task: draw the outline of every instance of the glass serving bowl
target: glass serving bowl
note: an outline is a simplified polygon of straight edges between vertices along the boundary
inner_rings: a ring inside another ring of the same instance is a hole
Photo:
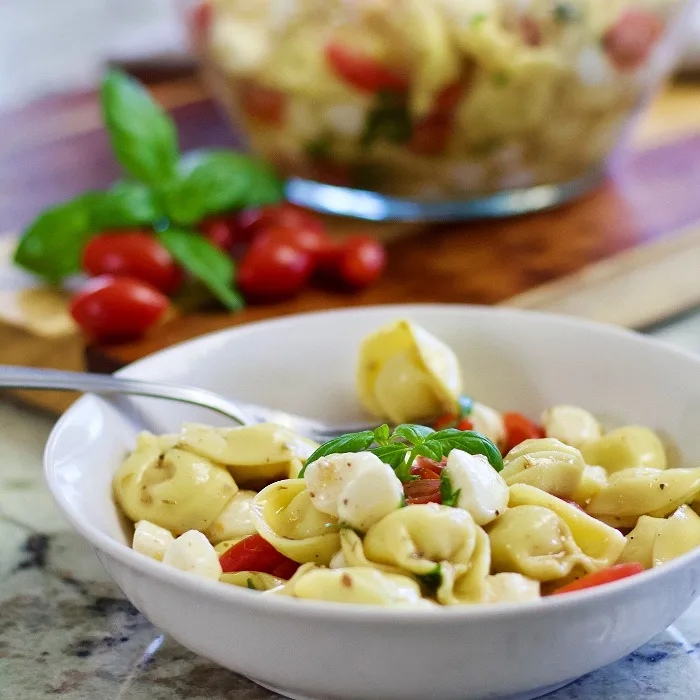
[[[671,69],[688,0],[207,0],[183,5],[190,36],[212,91],[254,151],[272,162],[288,180],[287,193],[290,200],[317,210],[375,220],[442,220],[505,215],[547,208],[579,195],[601,181],[605,163],[621,140],[627,125]]]

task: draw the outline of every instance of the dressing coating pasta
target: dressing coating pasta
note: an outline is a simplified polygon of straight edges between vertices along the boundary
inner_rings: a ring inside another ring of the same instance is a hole
[[[373,334],[363,346],[358,379],[368,404],[416,415],[426,410],[449,411],[429,419],[433,425],[384,426],[340,437],[320,446],[276,424],[263,424],[238,428],[214,428],[186,423],[180,432],[161,436],[141,433],[134,449],[113,476],[114,501],[134,525],[132,547],[137,552],[182,571],[264,595],[405,609],[508,603],[531,603],[556,592],[566,593],[660,566],[700,546],[700,467],[670,468],[663,444],[653,429],[632,425],[607,431],[586,409],[561,403],[543,412],[541,426],[521,414],[503,413],[463,396],[455,353],[414,324],[402,320]],[[400,381],[393,376],[396,365],[406,376]]]
[[[340,548],[337,519],[321,512],[314,508],[305,483],[303,479],[290,479],[273,483],[258,493],[253,502],[252,513],[253,521],[259,534],[279,551],[291,559],[300,563],[328,564],[331,558]]]

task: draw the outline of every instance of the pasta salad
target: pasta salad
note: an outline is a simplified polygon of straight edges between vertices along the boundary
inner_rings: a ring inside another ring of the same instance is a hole
[[[361,343],[357,371],[358,396],[368,410],[384,423],[372,430],[348,434],[319,445],[277,424],[262,424],[224,429],[186,423],[178,434],[158,436],[145,432],[113,478],[114,501],[134,526],[132,545],[136,552],[192,574],[271,595],[336,602],[409,608],[531,601],[596,586],[660,566],[700,545],[700,468],[672,467],[661,438],[650,428],[632,424],[607,431],[585,407],[553,405],[535,422],[518,413],[504,413],[464,395],[458,359],[447,345],[410,321],[400,320],[375,332]]]
[[[681,0],[476,0],[472,2],[445,0],[207,0],[198,4],[190,19],[196,44],[214,91],[239,124],[243,124],[254,149],[276,164],[284,174],[424,201],[437,201],[571,180],[598,168],[614,146],[628,120],[667,69],[668,58],[659,47],[685,3]]]

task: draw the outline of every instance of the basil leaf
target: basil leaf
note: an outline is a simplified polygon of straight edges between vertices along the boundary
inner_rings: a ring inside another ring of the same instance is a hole
[[[423,456],[439,462],[444,455],[443,454],[442,446],[438,444],[426,441],[421,444],[416,446],[413,450],[411,456],[412,457],[411,462],[418,456]]]
[[[96,231],[100,231],[138,226],[149,226],[164,215],[157,205],[151,190],[143,184],[130,182],[119,182],[108,191],[92,193],[89,197],[90,215],[92,228]]]
[[[388,424],[384,424],[380,426],[373,431],[375,441],[380,445],[385,445],[389,443],[390,437],[390,430]]]
[[[440,488],[442,504],[446,506],[455,507],[461,493],[461,489],[454,491],[449,477],[444,468],[440,473]]]
[[[458,400],[459,416],[459,420],[468,417],[472,413],[474,405],[473,399],[463,394]]]
[[[80,271],[82,249],[92,235],[93,229],[91,222],[91,201],[93,194],[89,193],[44,211],[24,232],[14,253],[14,263],[56,284],[65,277]]]
[[[247,587],[252,590],[257,590],[256,586],[255,586],[253,581],[252,578],[248,578],[247,581]]]
[[[219,301],[232,311],[238,311],[244,307],[244,301],[238,292],[233,288],[235,269],[234,264],[230,257],[221,251],[197,233],[171,228],[157,233],[157,237],[178,263],[206,286]]]
[[[431,428],[421,425],[407,424],[398,425],[394,430],[394,436],[399,436],[408,442],[413,445],[418,445],[422,443],[427,436],[435,431]]]
[[[431,595],[435,594],[442,583],[442,578],[441,565],[437,564],[435,568],[426,574],[421,575],[417,575],[417,577],[421,583]]]
[[[374,441],[374,435],[373,431],[361,431],[363,432],[345,434],[331,440],[323,444],[315,451],[310,455],[299,474],[299,478],[303,477],[307,465],[327,455],[355,452],[361,452],[366,450],[371,446]]]
[[[175,176],[178,154],[177,134],[173,121],[151,97],[145,88],[137,81],[118,71],[110,71],[101,86],[101,97],[104,119],[117,158],[132,176],[148,185],[163,186]]]
[[[179,225],[190,225],[208,216],[245,207],[255,207],[280,202],[283,196],[282,184],[269,166],[247,155],[230,151],[204,151],[191,154],[180,161],[176,179],[162,192],[168,216]]]
[[[425,446],[439,446],[441,453],[441,457],[447,456],[452,449],[460,449],[471,454],[481,454],[485,456],[493,468],[499,472],[503,469],[503,461],[499,450],[492,442],[482,435],[473,431],[464,431],[451,428],[435,432],[426,437],[421,449]]]
[[[402,478],[402,475],[408,477],[410,468],[403,470],[407,466],[406,457],[409,451],[409,447],[402,443],[393,443],[388,445],[378,447],[369,450],[374,454],[382,461],[390,466],[397,472],[397,476],[404,482],[408,478]]]
[[[360,145],[366,148],[371,147],[375,142],[383,140],[399,144],[409,141],[412,136],[413,128],[405,96],[399,93],[388,91],[384,91],[377,94],[374,105],[368,113],[360,140]]]

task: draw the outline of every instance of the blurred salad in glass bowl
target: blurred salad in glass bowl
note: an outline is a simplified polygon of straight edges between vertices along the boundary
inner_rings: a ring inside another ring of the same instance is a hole
[[[272,162],[288,180],[288,195],[293,201],[325,211],[374,219],[451,219],[515,213],[548,207],[579,194],[599,181],[606,162],[631,119],[671,67],[686,0],[270,0],[200,0],[184,3],[190,37],[211,87],[235,123],[243,129],[253,150]]]

